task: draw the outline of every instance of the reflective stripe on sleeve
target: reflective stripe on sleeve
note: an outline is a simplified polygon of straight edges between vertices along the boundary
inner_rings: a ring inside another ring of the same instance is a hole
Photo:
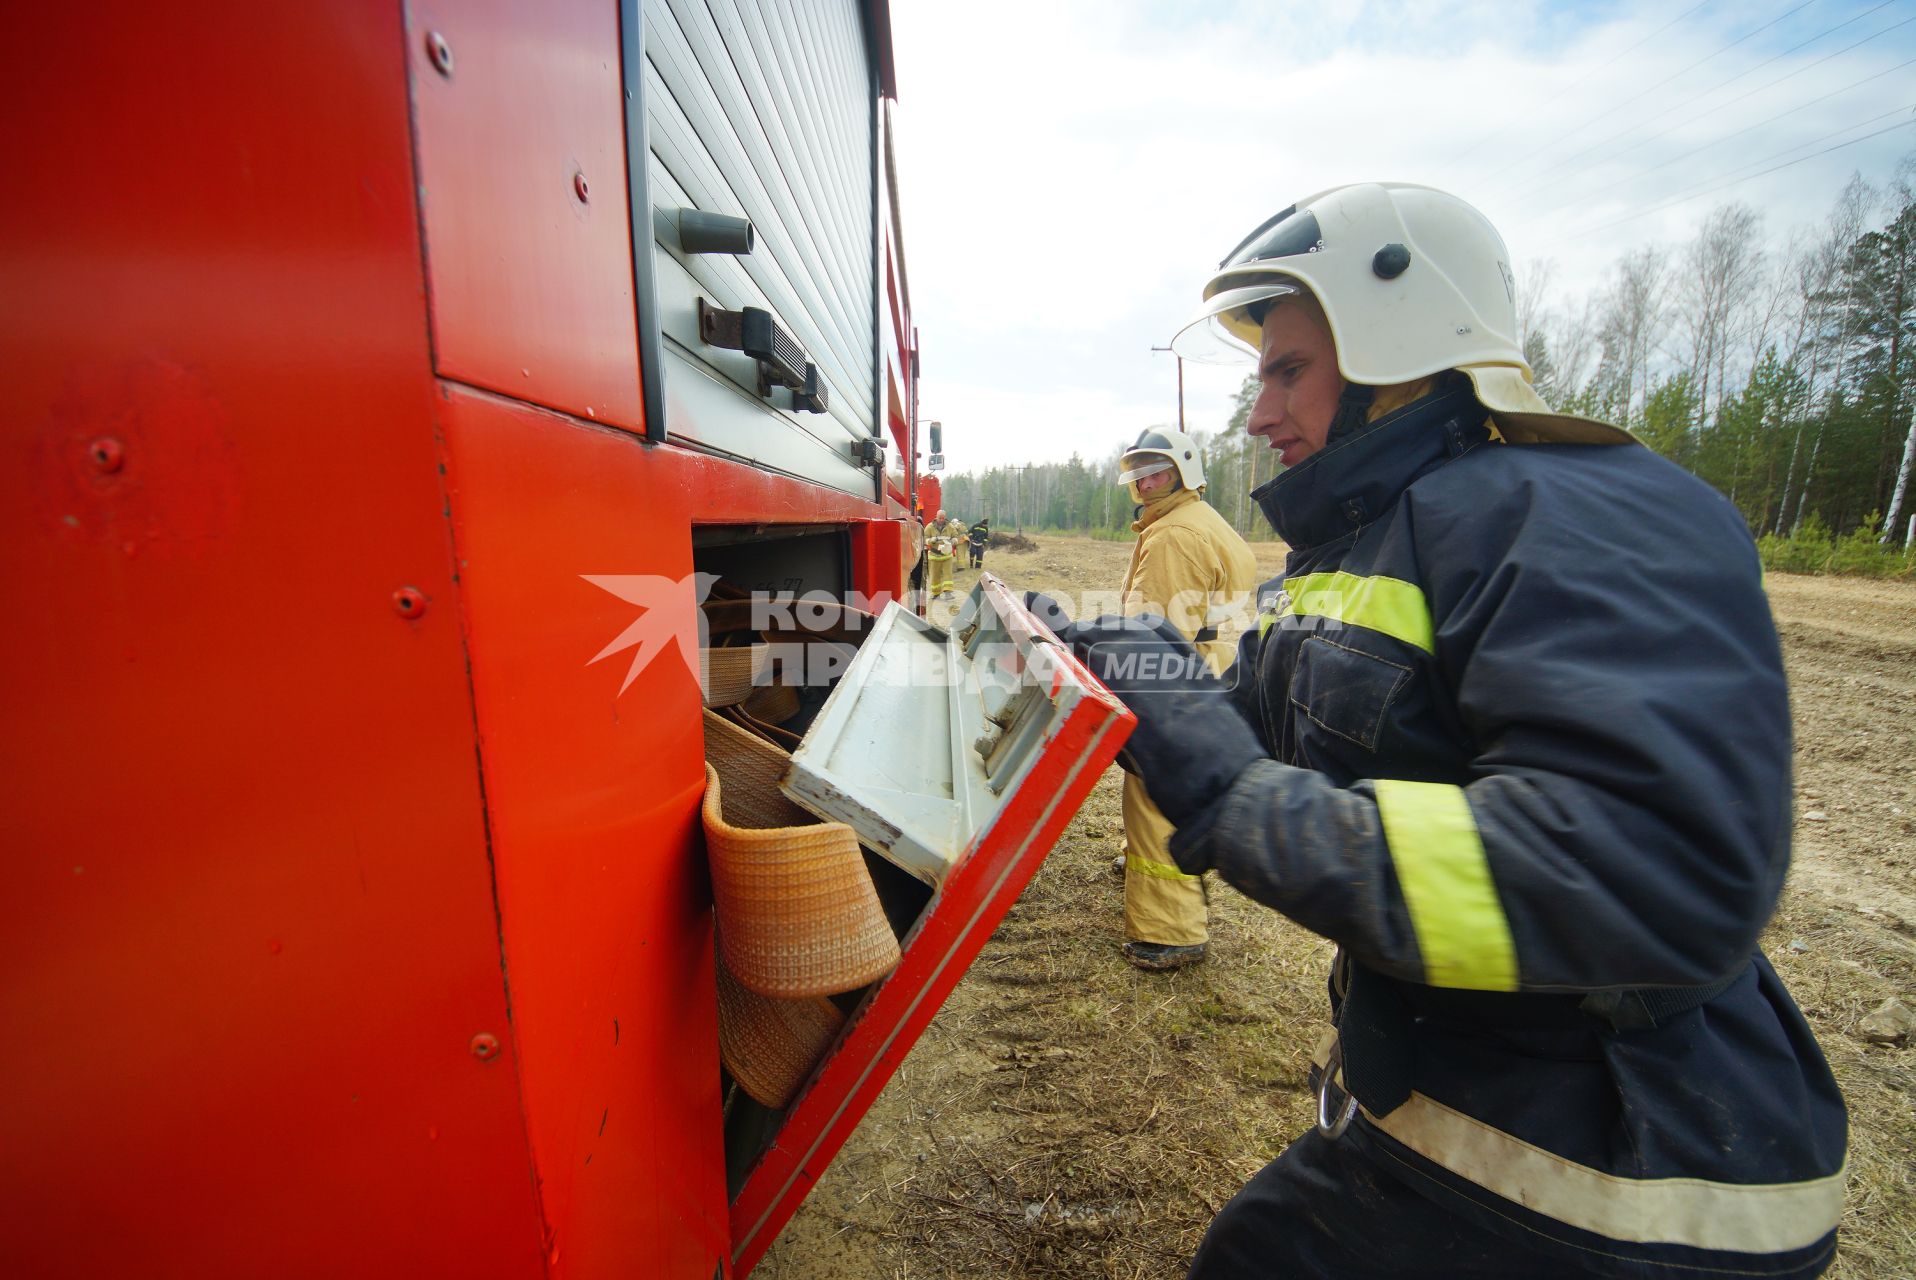
[[[1434,631],[1428,604],[1420,588],[1414,583],[1384,576],[1366,577],[1341,571],[1307,574],[1284,581],[1288,600],[1280,602],[1280,613],[1326,618],[1388,635],[1428,653],[1434,653]]]
[[[1432,986],[1494,991],[1516,991],[1519,982],[1514,942],[1464,790],[1452,785],[1381,779],[1375,782],[1375,793],[1385,837],[1423,959],[1426,982]]]
[[[1843,1208],[1846,1168],[1825,1177],[1785,1184],[1730,1184],[1695,1178],[1632,1179],[1576,1164],[1414,1091],[1408,1101],[1384,1116],[1364,1115],[1373,1126],[1437,1165],[1535,1213],[1609,1239],[1759,1255],[1810,1247],[1837,1226]]]

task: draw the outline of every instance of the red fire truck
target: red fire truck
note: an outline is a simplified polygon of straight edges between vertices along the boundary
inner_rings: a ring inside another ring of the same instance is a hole
[[[693,625],[696,581],[760,590],[898,595],[914,554],[916,353],[893,163],[893,76],[886,0],[358,0],[311,4],[184,1],[21,8],[8,25],[0,243],[2,648],[0,652],[0,962],[2,966],[0,1271],[10,1276],[743,1276],[754,1266],[950,991],[1123,738],[1129,718],[989,582],[972,601],[1015,646],[981,712],[956,684],[867,718],[843,793],[874,777],[934,819],[940,859],[899,921],[900,964],[856,998],[840,1037],[787,1108],[728,1106],[716,1034],[713,917],[699,817],[703,780],[699,673],[620,639]],[[962,650],[971,641],[911,616],[915,636]]]

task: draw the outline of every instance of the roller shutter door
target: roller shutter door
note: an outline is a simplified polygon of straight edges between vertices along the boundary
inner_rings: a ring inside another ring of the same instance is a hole
[[[874,140],[876,94],[860,16],[853,0],[644,0],[645,86],[659,322],[663,337],[669,429],[674,435],[854,492],[870,489],[870,474],[851,463],[851,442],[875,433]],[[791,411],[782,395],[762,400],[751,360],[699,340],[696,301],[701,297],[729,311],[752,305],[769,311],[803,346],[829,388],[828,413]],[[747,216],[757,230],[757,248],[747,256],[683,254],[678,243],[676,212],[682,207]]]

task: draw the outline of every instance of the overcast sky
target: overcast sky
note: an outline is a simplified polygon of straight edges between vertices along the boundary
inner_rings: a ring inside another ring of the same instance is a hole
[[[1174,357],[1156,353],[1192,309],[1209,270],[1255,224],[1304,195],[1345,182],[1385,179],[1443,186],[1479,206],[1502,231],[1517,266],[1554,259],[1560,294],[1587,292],[1622,251],[1648,241],[1681,242],[1714,204],[1738,199],[1763,210],[1770,244],[1822,219],[1852,171],[1881,184],[1916,140],[1916,0],[1622,0],[1618,3],[1444,2],[1176,4],[1097,0],[940,3],[898,0],[892,6],[899,97],[897,150],[912,302],[923,349],[921,418],[943,420],[949,471],[1104,453],[1150,424],[1176,421]],[[1190,429],[1222,428],[1232,392],[1248,370],[1185,365]],[[1836,147],[1761,177],[1752,174]]]

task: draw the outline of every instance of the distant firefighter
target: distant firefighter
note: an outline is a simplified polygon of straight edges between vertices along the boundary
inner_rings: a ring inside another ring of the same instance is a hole
[[[940,509],[926,531],[927,593],[930,599],[947,598],[953,596],[953,559],[957,541],[949,530],[945,511]]]
[[[1140,509],[1132,527],[1138,534],[1123,587],[1123,608],[1126,615],[1152,614],[1167,619],[1217,673],[1229,667],[1234,647],[1220,637],[1218,627],[1250,600],[1256,581],[1256,565],[1248,545],[1203,498],[1206,485],[1201,456],[1193,439],[1181,432],[1151,427],[1122,455],[1119,479]],[[1125,957],[1135,966],[1152,970],[1180,967],[1204,959],[1208,941],[1208,910],[1202,877],[1182,872],[1168,849],[1172,827],[1152,801],[1139,777],[1127,774],[1123,785]]]
[[[969,552],[969,568],[981,569],[983,557],[989,543],[990,533],[988,518],[983,518],[968,530],[966,540]]]

